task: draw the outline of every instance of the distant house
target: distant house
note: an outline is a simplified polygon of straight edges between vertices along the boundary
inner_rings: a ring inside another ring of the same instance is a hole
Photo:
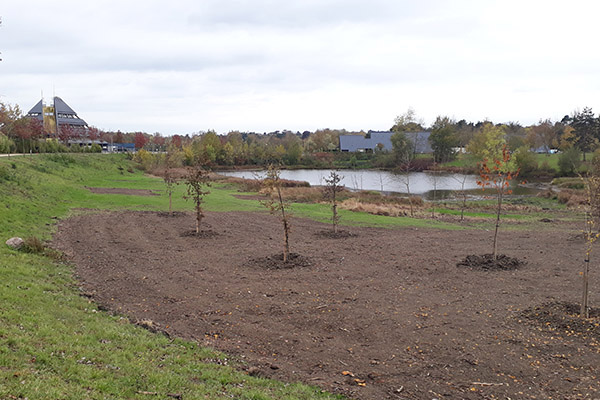
[[[102,148],[102,152],[105,153],[133,152],[135,152],[135,143],[112,143],[102,140],[78,139],[68,140],[68,146],[78,146],[84,148],[90,148],[93,144],[97,144]]]
[[[386,131],[369,131],[365,136],[359,135],[340,135],[340,151],[345,152],[373,152],[377,150],[386,151],[393,151],[391,136],[396,132]],[[406,132],[405,135],[411,140],[414,145],[414,153],[432,153],[433,151],[428,141],[430,132],[422,131],[420,132]]]
[[[105,148],[105,146],[103,146],[103,152],[112,152],[110,153],[119,152],[134,152],[136,151],[134,143],[114,143],[110,144],[107,144]]]
[[[535,153],[542,154],[554,154],[558,152],[558,149],[554,148],[550,148],[550,147],[546,145],[542,145],[542,146],[535,148],[531,148],[530,150]]]

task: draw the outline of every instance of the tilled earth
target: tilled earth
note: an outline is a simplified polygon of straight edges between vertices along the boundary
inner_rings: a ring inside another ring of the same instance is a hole
[[[292,221],[291,250],[304,261],[293,268],[273,268],[259,260],[274,260],[283,246],[279,220],[265,213],[208,213],[202,224],[207,235],[188,235],[194,226],[193,215],[146,212],[123,212],[81,215],[62,222],[53,244],[71,258],[84,291],[105,307],[128,316],[135,321],[149,320],[170,335],[191,339],[233,355],[244,361],[249,373],[289,381],[301,381],[358,399],[507,399],[600,399],[600,353],[597,309],[585,324],[565,324],[563,316],[548,317],[551,312],[561,313],[575,308],[554,305],[580,302],[583,242],[563,227],[557,230],[500,232],[499,251],[527,263],[517,269],[488,271],[455,266],[468,255],[489,253],[493,233],[475,230],[453,231],[408,228],[402,229],[344,228],[350,235],[334,236],[323,234],[330,226],[300,218]],[[592,268],[590,301],[594,306],[600,303],[598,268]]]

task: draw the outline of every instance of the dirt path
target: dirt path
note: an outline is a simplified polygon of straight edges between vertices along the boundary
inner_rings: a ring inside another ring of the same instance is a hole
[[[282,247],[279,221],[264,213],[207,213],[204,227],[215,234],[202,237],[181,236],[195,225],[191,215],[171,217],[149,211],[77,216],[62,223],[54,244],[72,258],[82,285],[100,304],[138,320],[150,319],[170,334],[196,340],[246,360],[253,373],[287,381],[301,381],[361,399],[431,398],[500,399],[599,398],[600,350],[597,340],[533,324],[522,317],[520,311],[555,300],[580,301],[578,270],[583,244],[572,239],[575,233],[566,231],[500,233],[499,249],[504,253],[528,261],[527,267],[514,271],[484,272],[455,267],[468,254],[485,252],[491,244],[491,232],[457,232],[415,229],[349,228],[356,236],[333,240],[317,235],[329,226],[306,220],[293,220],[291,250],[310,258],[310,267],[274,270],[261,268],[249,260],[274,255]],[[592,304],[600,304],[600,280],[597,273],[592,278]]]

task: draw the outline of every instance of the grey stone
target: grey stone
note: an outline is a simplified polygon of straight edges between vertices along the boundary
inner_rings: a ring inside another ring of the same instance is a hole
[[[17,237],[12,237],[6,241],[6,245],[16,250],[18,250],[23,246],[24,242],[25,241],[21,238]]]

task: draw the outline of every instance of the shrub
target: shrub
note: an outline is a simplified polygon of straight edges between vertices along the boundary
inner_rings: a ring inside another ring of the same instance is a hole
[[[567,190],[563,190],[559,192],[557,196],[557,201],[562,204],[566,204],[569,200],[571,198],[572,192]]]
[[[430,170],[432,167],[434,163],[433,162],[433,158],[416,158],[410,161],[410,171],[421,171]]]
[[[557,199],[558,195],[557,192],[553,191],[552,188],[547,188],[549,189],[540,192],[535,196],[538,197],[549,199]]]
[[[16,147],[14,141],[2,134],[0,134],[0,153],[11,153],[15,151]]]
[[[46,157],[50,161],[55,162],[67,167],[71,164],[75,163],[76,161],[74,157],[67,154],[58,153],[54,154],[51,154]]]
[[[573,147],[566,150],[559,155],[558,164],[561,175],[573,175],[577,170],[581,164],[581,152]]]
[[[521,176],[529,176],[537,169],[538,165],[535,154],[529,151],[526,146],[521,146],[515,153],[515,160]]]
[[[553,176],[556,174],[556,170],[549,165],[548,161],[544,160],[540,166],[538,168],[541,174]]]
[[[97,143],[93,143],[89,150],[89,152],[94,153],[101,153],[102,151],[102,147]]]
[[[39,254],[43,254],[45,250],[45,247],[42,241],[38,238],[34,236],[32,236],[25,239],[22,247],[21,250],[28,253]]]
[[[0,181],[16,181],[17,176],[16,175],[14,171],[8,168],[4,165],[0,165]]]

